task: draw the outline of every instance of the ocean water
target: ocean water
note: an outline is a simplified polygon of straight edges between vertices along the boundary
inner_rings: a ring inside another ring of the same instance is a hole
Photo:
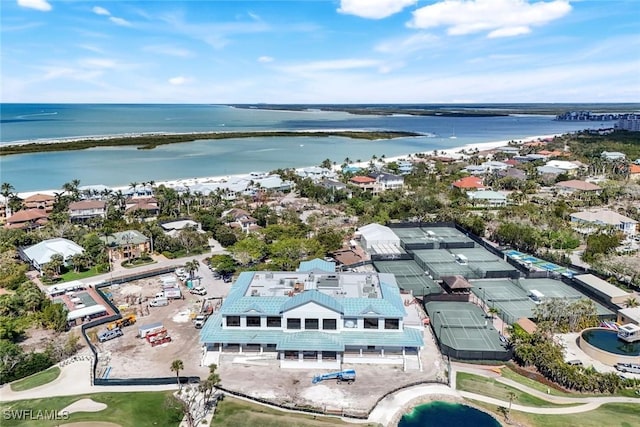
[[[437,401],[415,407],[411,413],[403,416],[397,427],[500,427],[501,424],[494,418],[486,413],[471,407],[464,405]]]
[[[134,147],[107,147],[76,151],[5,156],[0,157],[0,177],[2,181],[11,183],[18,192],[58,189],[66,182],[79,178],[81,185],[101,184],[111,186],[127,185],[134,181],[164,180],[247,173],[253,171],[269,171],[279,168],[317,165],[327,158],[341,165],[345,158],[366,161],[374,155],[388,157],[455,147],[473,143],[520,139],[530,136],[564,133],[591,127],[600,127],[600,123],[555,122],[552,116],[522,114],[503,117],[384,116],[354,115],[343,112],[305,111],[278,111],[210,105],[1,104],[0,109],[0,144],[39,140],[160,132],[173,133],[216,131],[335,129],[390,130],[419,132],[425,136],[371,141],[332,137],[258,138],[207,140],[161,146],[152,150],[138,150]]]

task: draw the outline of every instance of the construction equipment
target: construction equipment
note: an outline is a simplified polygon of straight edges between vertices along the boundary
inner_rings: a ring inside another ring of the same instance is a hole
[[[108,324],[107,327],[108,330],[113,330],[116,328],[121,328],[135,324],[137,319],[135,314],[129,314],[115,321]]]
[[[164,329],[162,322],[151,323],[153,324],[144,325],[139,327],[138,337],[140,338],[144,338],[148,335],[154,333],[155,333],[163,329]]]
[[[171,338],[166,329],[167,328],[163,328],[156,332],[150,333],[145,336],[146,340],[150,343],[152,347],[166,343],[171,341]]]
[[[346,382],[350,384],[355,381],[356,377],[356,372],[352,369],[347,369],[342,371],[325,374],[317,375],[313,377],[312,381],[313,385],[322,381],[332,379],[336,379],[338,384],[343,383],[341,382]]]

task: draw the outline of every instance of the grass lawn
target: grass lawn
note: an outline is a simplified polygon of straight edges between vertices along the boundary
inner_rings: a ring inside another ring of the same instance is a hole
[[[71,270],[61,275],[62,282],[67,282],[75,280],[79,280],[98,275],[103,273],[97,271],[96,267],[93,267],[85,271],[77,272]]]
[[[517,396],[514,402],[523,406],[546,407],[569,406],[575,406],[575,404],[564,405],[551,403],[512,387],[498,382],[494,379],[468,373],[458,372],[456,379],[457,389],[470,392],[475,393],[509,402],[509,393],[512,392]]]
[[[569,393],[554,389],[553,387],[548,388],[546,385],[534,380],[535,379],[528,378],[508,368],[503,368],[501,371],[503,377],[516,381],[521,384],[545,393],[549,391],[551,395],[569,397],[598,397],[610,394],[599,394],[595,393],[589,394],[575,392]],[[622,389],[611,396],[637,397],[634,393],[634,389]]]
[[[12,391],[22,391],[34,388],[48,383],[56,379],[60,374],[60,367],[55,366],[43,371],[35,374],[17,381],[10,385]]]
[[[210,426],[239,427],[323,427],[354,425],[342,421],[338,418],[330,417],[323,417],[319,416],[314,419],[313,415],[285,412],[226,396],[218,405],[215,415]],[[373,425],[374,424],[356,424],[364,427]]]
[[[522,425],[526,425],[532,427],[574,427],[578,426],[583,427],[635,427],[639,425],[640,404],[625,404],[613,403],[602,405],[598,409],[577,414],[557,415],[545,415],[524,413],[512,410],[510,417],[511,421]],[[471,401],[476,405],[497,414],[497,406],[477,401]],[[502,421],[504,419],[501,415],[497,415],[498,419]]]
[[[36,425],[40,427],[54,427],[64,423],[88,421],[100,421],[111,422],[126,427],[164,426],[162,427],[178,426],[182,416],[181,412],[165,404],[167,398],[173,399],[171,391],[161,392],[102,393],[84,395],[46,398],[4,403],[0,406],[0,412],[3,412],[1,427],[28,427]],[[36,421],[29,419],[25,420],[9,419],[10,411],[29,410],[34,414],[38,411],[59,411],[72,403],[85,398],[90,398],[97,402],[105,403],[109,406],[101,412],[81,412],[70,414],[68,420],[40,420]]]

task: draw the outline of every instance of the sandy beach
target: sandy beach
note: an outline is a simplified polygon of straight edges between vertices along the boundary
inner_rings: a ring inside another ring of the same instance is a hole
[[[218,183],[223,184],[234,180],[243,179],[251,179],[250,170],[246,173],[222,176],[196,177],[161,181],[155,181],[155,186],[163,185],[172,188],[189,187],[197,184],[214,183]],[[483,151],[491,150],[509,145],[510,140],[488,142],[467,144],[447,149],[437,151],[439,156],[461,159],[465,156],[464,152]],[[434,154],[433,150],[425,152],[417,153],[409,153],[402,155],[380,159],[378,160],[387,163],[410,159],[419,155],[429,156]],[[44,194],[53,195],[61,189],[43,189],[41,190],[17,193],[20,198],[25,198],[35,194]],[[524,138],[517,140],[518,143],[523,143],[551,138],[560,134],[552,134],[550,135],[541,135]],[[110,188],[114,191],[127,191],[131,186],[115,186]],[[364,161],[357,163],[353,163],[354,166],[365,167],[369,166],[369,161]],[[332,167],[336,171],[341,170],[341,165],[336,164]],[[301,166],[295,170],[298,170],[318,165],[310,165],[308,166]],[[153,176],[147,179],[152,180]],[[306,131],[299,131],[303,133]]]

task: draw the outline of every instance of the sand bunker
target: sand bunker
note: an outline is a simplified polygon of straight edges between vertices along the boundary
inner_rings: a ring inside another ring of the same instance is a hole
[[[107,408],[107,405],[103,403],[97,402],[91,399],[81,399],[61,410],[69,413],[80,412],[96,412],[101,411]]]

